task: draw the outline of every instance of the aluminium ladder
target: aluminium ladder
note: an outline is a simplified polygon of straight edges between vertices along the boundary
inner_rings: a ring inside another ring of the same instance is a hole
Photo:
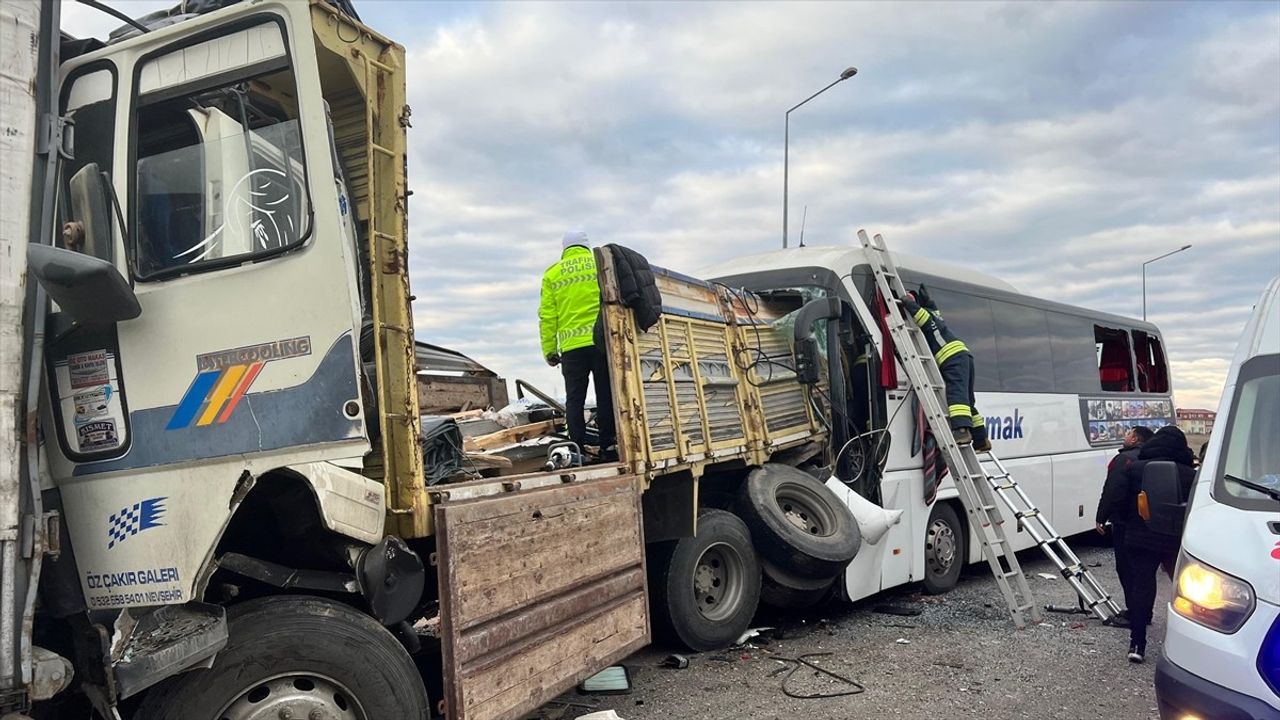
[[[1004,529],[994,497],[999,498],[1047,556],[1080,597],[1081,604],[1105,622],[1119,615],[1119,608],[992,452],[986,452],[997,471],[993,474],[984,469],[972,444],[960,445],[955,442],[946,410],[945,383],[921,329],[906,314],[899,300],[907,291],[881,235],[870,238],[863,229],[857,233],[870,263],[879,290],[889,308],[886,323],[906,373],[946,461],[980,545],[1017,627],[1041,620],[1040,611]]]

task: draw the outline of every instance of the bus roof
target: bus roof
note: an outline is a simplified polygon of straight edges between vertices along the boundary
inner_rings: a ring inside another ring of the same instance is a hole
[[[990,275],[959,265],[908,254],[890,252],[895,263],[904,273],[918,273],[948,280],[960,290],[1048,310],[1088,317],[1096,321],[1160,334],[1158,328],[1150,322],[1050,300],[1026,294],[1010,283]],[[698,276],[711,280],[778,270],[813,268],[822,268],[832,271],[837,276],[845,275],[858,266],[870,264],[862,247],[809,246],[743,256],[703,269]]]
[[[842,275],[858,265],[869,264],[865,252],[861,247],[807,246],[742,256],[704,269],[697,276],[707,278],[724,277],[770,269],[810,267],[826,267]],[[1018,288],[1003,280],[962,266],[918,256],[891,251],[891,257],[900,269],[953,279],[973,285],[1019,294]]]

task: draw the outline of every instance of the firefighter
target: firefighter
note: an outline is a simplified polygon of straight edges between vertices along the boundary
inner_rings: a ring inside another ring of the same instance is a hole
[[[597,403],[597,424],[602,455],[615,444],[614,417],[607,362],[603,347],[596,347],[593,331],[599,314],[600,294],[595,260],[585,231],[569,231],[562,238],[562,257],[545,271],[542,281],[539,314],[541,349],[547,364],[561,368],[566,388],[566,422],[569,438],[582,449],[586,440],[585,402],[589,378],[594,382]]]
[[[967,347],[948,327],[936,305],[922,284],[916,293],[908,292],[903,303],[923,332],[945,382],[949,419],[955,441],[961,445],[972,444],[976,452],[990,451],[991,445],[983,417],[975,407],[974,386],[975,368],[974,359]]]

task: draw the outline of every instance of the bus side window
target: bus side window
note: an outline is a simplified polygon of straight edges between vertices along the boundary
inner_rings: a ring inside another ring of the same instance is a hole
[[[1160,339],[1143,331],[1134,330],[1132,334],[1137,364],[1138,388],[1141,392],[1160,393],[1168,392],[1169,388],[1167,368]]]
[[[1050,335],[1055,390],[1060,393],[1089,394],[1098,393],[1101,389],[1098,366],[1095,355],[1094,328],[1090,319],[1058,312],[1049,311],[1047,315]]]
[[[951,330],[964,341],[975,359],[975,391],[999,391],[1001,387],[997,355],[997,347],[991,303],[988,299],[964,293],[929,286],[928,290]]]
[[[1132,363],[1128,331],[1096,325],[1094,326],[1099,378],[1103,392],[1132,392],[1134,388],[1132,373]]]
[[[1053,373],[1046,312],[1040,309],[1009,302],[993,300],[991,304],[995,323],[1001,390],[1008,392],[1034,392],[1047,390]]]

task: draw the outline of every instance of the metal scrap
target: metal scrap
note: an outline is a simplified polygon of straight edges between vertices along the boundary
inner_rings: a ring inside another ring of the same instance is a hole
[[[822,699],[849,696],[865,692],[866,687],[856,681],[815,664],[811,659],[832,656],[829,652],[804,654],[793,658],[774,656],[775,660],[791,664],[791,668],[779,668],[770,674],[772,678],[785,673],[781,686],[782,692],[789,697],[796,699]],[[788,684],[795,674],[802,666],[813,670],[816,674],[824,675],[846,685],[848,689],[839,691],[807,694],[800,694],[791,689]]]

